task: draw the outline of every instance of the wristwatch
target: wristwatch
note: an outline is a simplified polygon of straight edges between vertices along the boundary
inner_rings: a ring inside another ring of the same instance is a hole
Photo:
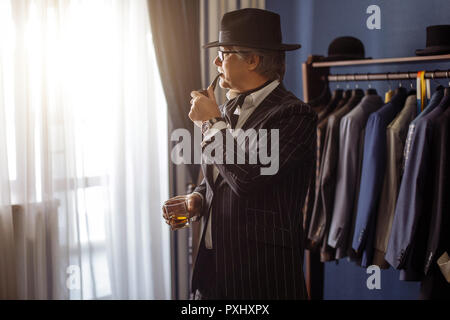
[[[225,121],[225,119],[221,117],[216,117],[205,121],[203,121],[202,126],[202,134],[206,134],[204,133],[209,129],[216,123],[220,121]]]

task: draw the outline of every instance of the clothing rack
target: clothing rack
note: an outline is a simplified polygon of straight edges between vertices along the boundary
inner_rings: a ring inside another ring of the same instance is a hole
[[[328,85],[328,82],[363,81],[415,80],[418,72],[414,72],[376,73],[348,74],[330,74],[330,67],[351,67],[367,65],[373,65],[392,64],[396,65],[404,63],[422,63],[429,62],[450,61],[450,54],[444,55],[393,58],[377,59],[367,59],[324,62],[321,61],[322,56],[316,55],[310,55],[307,60],[302,64],[303,98],[305,102],[310,102],[321,96],[323,92],[324,84]],[[450,78],[450,70],[436,70],[432,71],[426,71],[425,76],[426,79]]]
[[[330,67],[352,67],[364,65],[371,65],[392,64],[396,65],[404,63],[423,63],[444,61],[449,63],[450,59],[450,53],[443,55],[406,57],[378,59],[367,59],[325,62],[321,61],[323,57],[318,55],[310,55],[306,62],[302,63],[303,100],[308,103],[315,102],[319,105],[322,99],[327,99],[327,95],[324,95],[324,89],[329,90],[329,82],[370,81],[409,80],[415,80],[417,76],[417,71],[400,72],[347,74],[330,74]],[[305,277],[308,294],[310,299],[317,300],[323,299],[324,269],[324,264],[320,260],[320,253],[305,249]],[[424,77],[428,79],[450,78],[450,70],[436,70],[432,71],[426,71]],[[306,221],[307,227],[310,221]],[[307,217],[307,220],[311,217]]]
[[[376,73],[354,74],[342,74],[328,75],[327,80],[333,82],[345,81],[343,82],[351,81],[362,81],[385,80],[411,80],[416,79],[417,72],[399,72],[395,73]],[[424,76],[426,80],[427,79],[450,78],[450,70],[437,70],[433,71],[426,71]]]

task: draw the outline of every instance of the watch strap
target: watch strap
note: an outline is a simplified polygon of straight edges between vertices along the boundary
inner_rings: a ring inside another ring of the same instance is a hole
[[[207,120],[202,123],[202,132],[203,134],[209,129],[216,123],[220,121],[224,121],[226,120],[222,117],[214,117],[214,118]]]

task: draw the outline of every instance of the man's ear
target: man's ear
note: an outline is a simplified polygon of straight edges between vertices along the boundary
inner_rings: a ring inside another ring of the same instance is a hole
[[[247,61],[248,65],[248,70],[250,71],[254,71],[256,69],[260,62],[261,57],[255,54],[252,54]]]

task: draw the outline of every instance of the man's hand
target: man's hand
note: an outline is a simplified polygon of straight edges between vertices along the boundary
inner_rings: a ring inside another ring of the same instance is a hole
[[[197,91],[192,91],[191,94],[192,99],[190,100],[191,108],[189,114],[189,118],[193,121],[206,121],[213,118],[222,116],[221,115],[219,108],[216,102],[214,91],[211,86],[207,89],[209,97],[207,97],[199,92]]]
[[[177,222],[177,218],[182,218],[184,217],[190,219],[193,217],[197,216],[201,213],[202,205],[202,198],[198,194],[192,193],[191,194],[178,196],[172,198],[166,201],[163,206],[163,217],[167,223],[173,228],[179,220]]]

